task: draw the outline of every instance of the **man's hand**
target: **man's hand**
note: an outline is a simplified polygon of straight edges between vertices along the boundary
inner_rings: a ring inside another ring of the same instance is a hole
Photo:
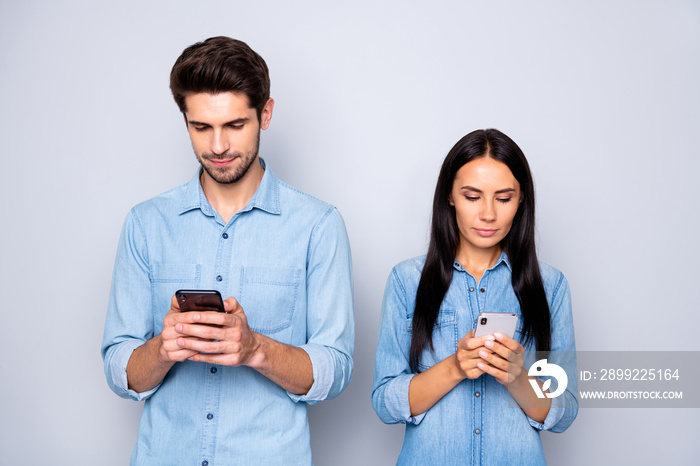
[[[214,312],[188,312],[185,320],[178,320],[174,327],[175,332],[179,335],[176,340],[177,346],[183,351],[195,352],[186,359],[193,361],[232,366],[247,366],[254,369],[287,391],[301,395],[307,393],[314,381],[312,364],[309,355],[301,348],[287,345],[252,331],[249,325],[243,309],[235,298],[229,297],[224,302],[226,313]]]
[[[163,322],[164,324],[161,334],[159,335],[160,339],[159,356],[162,361],[178,362],[186,360],[197,353],[197,351],[185,349],[177,345],[177,340],[184,335],[177,331],[176,327],[182,323],[187,321],[191,318],[190,313],[181,312],[178,301],[174,295],[171,300],[171,308],[166,315]]]
[[[258,368],[263,362],[264,356],[261,351],[261,341],[258,334],[251,330],[243,309],[234,297],[229,297],[224,303],[226,313],[214,312],[189,312],[186,319],[179,319],[175,324],[173,329],[176,335],[176,345],[181,354],[188,354],[187,359],[193,361],[232,366],[239,366],[243,365]]]
[[[134,350],[128,362],[126,371],[128,387],[137,392],[144,392],[154,388],[161,383],[165,376],[176,362],[184,361],[197,354],[197,351],[182,348],[177,345],[177,339],[184,335],[178,333],[175,327],[181,323],[191,319],[187,312],[182,312],[174,295],[171,300],[171,308],[166,315],[163,321],[164,326],[162,332]]]

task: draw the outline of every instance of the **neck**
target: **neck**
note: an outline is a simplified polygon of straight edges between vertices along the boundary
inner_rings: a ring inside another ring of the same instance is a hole
[[[241,179],[233,183],[225,184],[220,183],[211,178],[204,169],[200,175],[200,182],[206,198],[209,203],[221,216],[225,223],[226,223],[239,211],[246,206],[257,190],[264,174],[264,171],[257,157],[248,170]]]
[[[500,256],[502,249],[499,244],[489,249],[475,248],[471,248],[460,245],[457,255],[457,261],[479,282],[485,271],[494,266]]]

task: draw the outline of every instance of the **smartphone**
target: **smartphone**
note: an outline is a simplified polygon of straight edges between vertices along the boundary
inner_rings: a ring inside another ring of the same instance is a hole
[[[514,313],[496,312],[484,312],[479,314],[476,323],[476,328],[474,333],[474,337],[477,337],[485,335],[492,335],[496,332],[499,332],[513,339],[518,319],[517,315]]]
[[[221,295],[218,290],[178,290],[175,294],[177,300],[180,307],[181,311],[185,312],[194,311],[208,311],[225,312],[224,305]]]

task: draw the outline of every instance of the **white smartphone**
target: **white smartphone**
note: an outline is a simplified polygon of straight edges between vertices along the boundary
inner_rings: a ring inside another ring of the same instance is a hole
[[[514,313],[496,312],[484,312],[479,314],[476,323],[476,327],[474,337],[477,337],[485,335],[492,335],[496,332],[499,332],[513,339],[518,319],[517,315]]]

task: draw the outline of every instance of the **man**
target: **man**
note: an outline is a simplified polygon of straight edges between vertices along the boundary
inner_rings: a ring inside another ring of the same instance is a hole
[[[224,37],[214,37],[185,49],[172,68],[170,88],[182,113],[201,169],[191,181],[134,207],[127,216],[118,247],[102,349],[108,385],[120,396],[145,402],[132,464],[248,464],[311,464],[306,405],[337,396],[350,381],[354,340],[351,257],[344,222],[336,209],[279,181],[258,155],[260,130],[269,126],[275,104],[269,95],[268,69],[263,59],[243,42]],[[177,289],[215,289],[225,297],[225,312],[181,312],[174,294]]]

